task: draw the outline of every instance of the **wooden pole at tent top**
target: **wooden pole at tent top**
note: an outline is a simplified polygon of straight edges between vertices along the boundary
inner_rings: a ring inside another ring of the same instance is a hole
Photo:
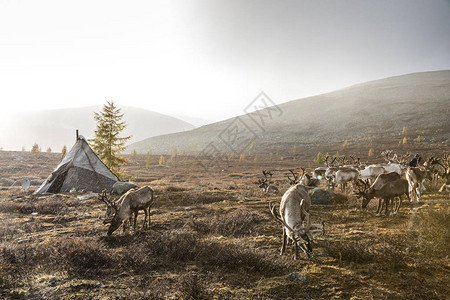
[[[76,141],[78,141],[79,137],[79,133],[77,128],[76,133]]]

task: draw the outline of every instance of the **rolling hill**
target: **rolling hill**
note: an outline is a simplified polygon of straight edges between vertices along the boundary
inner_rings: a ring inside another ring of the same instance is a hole
[[[2,124],[2,120],[0,120],[0,146],[8,150],[20,150],[23,145],[28,151],[35,142],[39,144],[44,152],[49,147],[58,153],[64,145],[71,147],[75,140],[75,130],[78,129],[81,134],[87,138],[93,138],[95,127],[94,113],[102,110],[101,106],[92,106],[88,107],[39,111],[16,114],[11,119],[12,121]],[[188,130],[196,128],[189,123],[173,117],[143,109],[125,106],[120,108],[128,125],[124,131],[123,135],[133,135],[129,142],[131,143],[142,140],[149,137]]]
[[[167,154],[173,148],[183,149],[188,153],[198,153],[210,155],[245,151],[251,148],[254,153],[287,149],[291,145],[328,145],[340,143],[346,140],[351,144],[367,145],[386,140],[396,143],[403,138],[402,132],[404,127],[409,138],[421,136],[421,141],[447,144],[450,137],[450,70],[416,73],[382,79],[359,84],[329,93],[292,101],[245,115],[200,127],[189,131],[149,138],[130,145],[129,150],[135,149],[140,152],[145,152],[151,149],[153,153]]]

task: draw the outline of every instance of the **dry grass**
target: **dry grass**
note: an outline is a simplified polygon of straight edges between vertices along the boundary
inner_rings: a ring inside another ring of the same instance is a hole
[[[428,257],[441,258],[448,258],[450,246],[450,206],[443,206],[433,210],[428,209],[420,211],[416,218],[411,221],[412,225],[408,233],[411,241],[415,241],[412,244],[412,248],[419,253],[427,255]]]
[[[197,167],[193,158],[172,162],[164,167],[144,168],[137,162],[129,167],[128,172],[139,180],[139,185],[152,185],[158,196],[155,207],[152,211],[152,226],[146,230],[141,228],[135,233],[106,236],[107,227],[101,223],[105,205],[94,199],[79,201],[74,194],[40,197],[36,197],[27,192],[12,189],[0,191],[0,218],[5,221],[0,228],[0,298],[57,299],[61,298],[156,299],[292,299],[370,298],[445,299],[450,292],[447,282],[448,275],[449,221],[448,195],[428,194],[424,196],[423,205],[416,206],[413,214],[406,204],[401,209],[399,215],[392,217],[374,217],[376,203],[371,203],[366,211],[360,210],[360,202],[352,195],[340,196],[332,205],[312,206],[311,211],[313,223],[323,219],[326,223],[326,235],[315,240],[313,258],[294,261],[292,247],[288,246],[284,256],[280,258],[281,226],[270,217],[268,201],[280,201],[281,195],[264,195],[253,183],[261,172],[261,168],[272,169],[288,167],[293,162],[255,164],[250,162],[228,162],[227,172],[210,174]],[[289,280],[291,272],[307,276],[305,281]],[[279,187],[286,185],[280,171],[273,176]],[[20,170],[16,170],[14,176],[20,176]],[[142,212],[137,223],[142,224]]]

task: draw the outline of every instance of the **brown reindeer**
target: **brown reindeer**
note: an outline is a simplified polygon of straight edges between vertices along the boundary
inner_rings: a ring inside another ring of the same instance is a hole
[[[106,218],[103,223],[106,224],[111,223],[107,233],[110,236],[124,221],[129,220],[131,225],[133,214],[134,216],[134,230],[136,230],[136,225],[138,213],[139,210],[144,210],[145,215],[144,226],[147,226],[147,216],[148,218],[148,225],[149,227],[151,222],[150,215],[150,210],[154,201],[154,196],[153,189],[147,185],[136,190],[130,190],[119,198],[117,201],[108,201],[105,190],[99,197],[107,206]]]

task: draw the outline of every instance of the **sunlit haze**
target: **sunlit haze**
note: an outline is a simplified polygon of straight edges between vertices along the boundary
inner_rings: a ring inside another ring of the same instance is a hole
[[[76,107],[104,104],[108,100],[113,100],[119,105],[139,107],[174,116],[186,116],[216,121],[242,114],[246,105],[262,91],[278,103],[326,92],[369,80],[415,72],[450,69],[450,1],[442,1],[218,1],[34,1],[0,0],[0,99],[9,112],[14,111]]]

